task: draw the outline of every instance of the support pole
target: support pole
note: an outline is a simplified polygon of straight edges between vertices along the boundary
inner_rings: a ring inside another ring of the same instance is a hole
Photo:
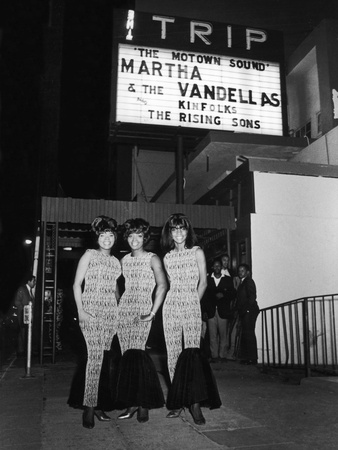
[[[24,307],[24,324],[28,324],[27,347],[27,356],[26,371],[26,375],[22,378],[34,378],[31,374],[31,364],[32,342],[32,333],[33,311],[33,304],[31,300],[28,305]],[[40,227],[38,227],[35,241],[35,245],[33,267],[32,274],[37,280],[38,261],[39,257],[40,239]]]
[[[33,277],[34,275],[36,279],[37,278],[38,262],[39,257],[40,241],[40,227],[37,228],[37,233],[35,243],[34,259],[33,266]]]
[[[178,134],[177,139],[176,164],[176,203],[179,204],[184,204],[184,163],[183,140],[183,136]]]
[[[26,377],[31,377],[31,361],[32,341],[32,302],[30,301],[28,307],[29,305],[28,320],[28,332],[27,351],[27,362]]]
[[[26,372],[25,376],[21,377],[22,378],[34,378],[31,374],[31,359],[32,337],[32,301],[30,301],[28,305],[24,306],[24,324],[28,325],[27,349],[27,359]]]

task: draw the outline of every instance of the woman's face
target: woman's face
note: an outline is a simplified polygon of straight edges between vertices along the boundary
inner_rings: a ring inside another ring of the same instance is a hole
[[[144,235],[141,231],[140,233],[135,232],[137,233],[132,233],[128,236],[127,240],[129,247],[130,245],[131,250],[139,250],[143,248],[144,242]]]
[[[104,250],[110,250],[113,246],[115,242],[115,237],[114,233],[110,232],[103,232],[99,234],[98,241],[99,247]]]
[[[188,232],[187,228],[185,226],[177,225],[178,226],[174,226],[170,227],[170,230],[172,238],[175,244],[182,244],[186,241]]]

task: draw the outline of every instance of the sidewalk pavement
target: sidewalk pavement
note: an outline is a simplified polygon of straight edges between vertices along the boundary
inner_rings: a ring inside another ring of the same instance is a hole
[[[168,450],[190,449],[199,450],[236,449],[269,450],[337,449],[338,443],[338,377],[325,377],[303,378],[300,383],[277,374],[263,374],[259,366],[243,366],[235,361],[212,364],[223,404],[218,410],[202,409],[207,423],[202,426],[195,425],[189,412],[185,410],[178,419],[166,419],[167,408],[151,410],[149,423],[139,424],[135,418],[123,421],[116,420],[121,411],[110,411],[111,422],[96,422],[93,430],[82,428],[82,411],[68,407],[67,400],[70,386],[76,363],[68,356],[59,355],[56,364],[39,365],[33,361],[31,377],[25,377],[24,360],[12,358],[1,372],[0,393],[0,449],[46,450],[61,449]],[[159,371],[164,360],[164,356],[152,354],[156,366]],[[163,377],[159,374],[165,397],[168,392]]]

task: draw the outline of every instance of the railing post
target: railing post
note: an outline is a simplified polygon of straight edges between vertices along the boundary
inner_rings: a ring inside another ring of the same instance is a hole
[[[310,355],[309,334],[309,325],[308,304],[308,298],[304,298],[303,305],[303,330],[304,352],[305,374],[306,378],[311,376],[310,360]]]

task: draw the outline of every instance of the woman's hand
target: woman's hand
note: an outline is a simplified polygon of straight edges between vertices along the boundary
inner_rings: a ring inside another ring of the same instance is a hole
[[[96,317],[91,314],[90,314],[83,310],[81,310],[78,314],[79,319],[79,323],[80,327],[84,325],[85,323],[89,322],[90,319]]]
[[[146,322],[151,321],[154,319],[155,315],[150,313],[149,314],[143,315],[140,316],[140,321]]]

